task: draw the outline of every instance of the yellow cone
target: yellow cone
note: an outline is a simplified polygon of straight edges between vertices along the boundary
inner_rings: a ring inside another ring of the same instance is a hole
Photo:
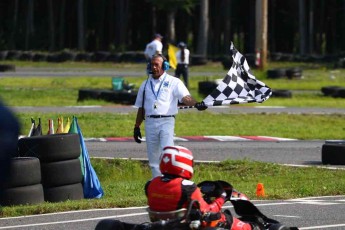
[[[58,117],[58,126],[56,132],[57,133],[64,133],[63,121],[63,117]]]
[[[65,126],[64,129],[64,133],[68,133],[71,125],[70,119],[71,118],[67,117],[67,121]]]

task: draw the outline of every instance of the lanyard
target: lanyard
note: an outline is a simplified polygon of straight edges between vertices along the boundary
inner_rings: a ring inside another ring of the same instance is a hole
[[[161,82],[157,92],[157,96],[155,93],[153,86],[152,81],[150,81],[151,89],[157,101],[158,99],[158,98],[160,91],[162,85],[166,77],[166,73],[162,81]]]

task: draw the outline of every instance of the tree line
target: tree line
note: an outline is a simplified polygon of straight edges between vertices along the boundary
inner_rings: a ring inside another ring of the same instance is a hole
[[[256,23],[257,19],[256,10],[256,0],[87,0],[0,0],[0,50],[35,50],[52,52],[64,50],[75,50],[88,52],[103,51],[117,52],[130,51],[142,51],[155,33],[161,33],[164,37],[163,41],[165,50],[168,43],[186,42],[192,53],[211,57],[216,56],[227,55],[232,40],[238,49],[245,53],[252,53],[256,51],[255,43]],[[268,0],[268,53],[292,53],[302,55],[342,55],[345,50],[345,0]]]

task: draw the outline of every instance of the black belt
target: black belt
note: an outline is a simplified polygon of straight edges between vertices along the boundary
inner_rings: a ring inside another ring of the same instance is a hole
[[[146,117],[153,118],[162,118],[171,117],[175,117],[175,115],[149,115]]]

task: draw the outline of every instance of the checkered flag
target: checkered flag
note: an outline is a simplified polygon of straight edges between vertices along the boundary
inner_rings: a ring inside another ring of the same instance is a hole
[[[249,103],[254,102],[261,103],[266,100],[271,96],[272,92],[270,88],[262,82],[256,79],[254,75],[251,72],[248,64],[245,58],[241,53],[237,51],[232,42],[231,44],[230,49],[232,54],[233,62],[232,66],[225,77],[217,87],[217,88],[213,90],[211,94],[206,97],[203,101],[207,106],[215,106],[227,104],[234,104]]]

